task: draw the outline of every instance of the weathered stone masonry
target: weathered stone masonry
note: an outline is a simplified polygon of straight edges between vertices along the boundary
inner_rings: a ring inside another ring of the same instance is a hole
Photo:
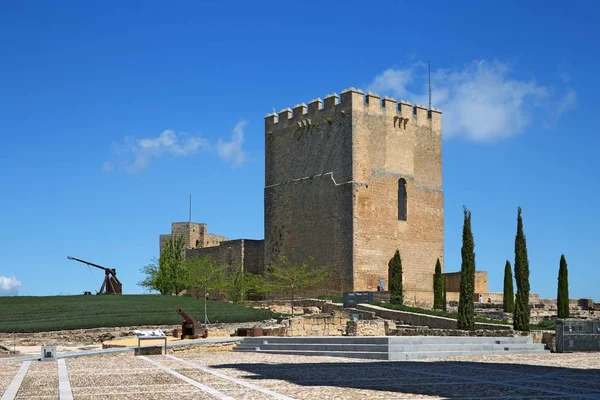
[[[265,263],[282,254],[300,262],[310,255],[319,263],[332,267],[332,279],[328,288],[341,292],[347,290],[375,290],[381,278],[388,282],[388,263],[398,247],[402,256],[406,296],[428,302],[432,300],[432,279],[437,258],[443,263],[444,210],[443,205],[441,137],[441,112],[386,97],[382,101],[379,96],[352,88],[341,92],[341,98],[335,94],[303,104],[265,116]],[[406,191],[406,218],[401,217],[403,200],[399,196],[399,184],[403,184]]]
[[[209,256],[216,262],[220,264],[227,264],[251,273],[262,273],[264,270],[264,240],[242,239],[230,240],[226,237],[209,233],[205,223],[185,222],[173,222],[171,226],[171,233],[159,235],[160,251],[161,253],[167,241],[175,236],[183,235],[184,243],[184,255],[186,258],[195,256],[200,257]]]

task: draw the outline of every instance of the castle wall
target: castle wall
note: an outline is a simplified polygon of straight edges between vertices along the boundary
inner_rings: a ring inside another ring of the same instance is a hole
[[[243,240],[235,240],[223,242],[218,246],[214,246],[202,248],[190,249],[186,251],[186,258],[191,257],[202,257],[207,256],[212,258],[217,264],[226,264],[240,268],[243,266]]]
[[[161,254],[167,242],[172,238],[172,234],[160,234],[159,237],[159,254]]]
[[[243,259],[244,270],[251,273],[258,274],[264,272],[264,240],[254,240],[244,239],[244,261]]]
[[[228,241],[228,238],[223,236],[212,234],[207,232],[204,234],[203,241],[203,247],[218,246],[221,242]]]
[[[308,106],[300,105],[291,110],[282,110],[278,116],[270,115],[265,118],[265,263],[269,262],[279,255],[284,255],[293,261],[301,262],[313,256],[315,265],[327,265],[330,269],[332,278],[328,286],[333,290],[352,290],[352,182],[352,143],[350,110],[346,104],[337,104],[338,97],[325,97],[323,104],[320,100],[310,102]]]
[[[186,250],[186,258],[191,257],[202,257],[207,256],[212,258],[217,264],[227,264],[237,268],[241,268],[245,271],[253,273],[258,273],[263,271],[264,261],[264,240],[259,240],[237,239],[238,240],[222,241],[219,245]]]
[[[453,272],[451,273],[444,273],[443,275],[445,282],[447,292],[460,292],[461,272]],[[474,293],[488,293],[488,275],[487,271],[475,271],[475,286]]]
[[[377,95],[367,95],[365,103],[363,93],[355,90],[352,95],[353,147],[353,179],[364,184],[356,187],[354,195],[354,290],[376,290],[380,278],[386,280],[386,289],[389,289],[389,262],[398,248],[402,260],[404,297],[426,303],[432,302],[433,278],[436,262],[439,257],[443,269],[443,235],[444,231],[441,150],[441,115],[437,112],[432,112],[432,118],[428,118],[427,111],[386,97],[382,101]],[[405,221],[398,219],[398,182],[402,177],[406,182],[407,204],[407,217]]]

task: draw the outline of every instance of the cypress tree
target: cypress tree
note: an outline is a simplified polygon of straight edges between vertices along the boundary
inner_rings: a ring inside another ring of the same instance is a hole
[[[558,318],[569,318],[569,305],[568,282],[568,276],[567,263],[563,253],[561,256],[559,269],[558,282],[557,304],[558,312]]]
[[[521,212],[521,208],[518,207],[517,233],[515,239],[515,277],[517,288],[514,316],[513,317],[513,329],[520,331],[530,331],[530,318],[529,295],[530,291],[529,274],[529,268],[525,234],[523,231],[523,226]]]
[[[458,329],[469,330],[474,330],[474,306],[473,302],[474,294],[475,252],[474,254],[474,241],[471,226],[471,212],[464,206],[463,242],[461,253],[462,258],[461,271],[460,292],[457,323]]]
[[[514,298],[513,277],[510,263],[507,259],[505,266],[504,277],[503,307],[504,312],[510,313],[514,313],[514,303],[515,299]]]
[[[444,309],[443,304],[444,299],[443,298],[444,285],[442,272],[441,269],[441,263],[438,257],[435,268],[434,281],[434,304],[433,309]]]
[[[403,298],[402,275],[402,264],[400,254],[398,249],[397,249],[392,260],[390,268],[390,302],[393,304],[403,304]]]
[[[445,311],[447,310],[447,303],[446,290],[445,279],[442,279],[442,283],[443,289],[442,293],[443,297],[442,304],[442,310]]]

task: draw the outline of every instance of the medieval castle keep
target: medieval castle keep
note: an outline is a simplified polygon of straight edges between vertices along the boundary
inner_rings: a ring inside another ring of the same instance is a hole
[[[341,97],[335,94],[295,106],[267,116],[265,122],[266,143],[265,190],[265,262],[280,254],[285,254],[299,261],[312,255],[317,263],[331,266],[334,277],[329,286],[339,291],[376,290],[381,279],[388,283],[388,264],[398,248],[402,257],[404,285],[407,297],[432,298],[434,269],[438,257],[443,264],[444,220],[442,180],[441,112],[387,97],[381,99],[378,95],[351,88],[341,92]]]
[[[442,123],[440,111],[378,95],[351,88],[336,94],[281,110],[265,116],[264,240],[239,239],[234,241],[208,233],[205,224],[173,223],[172,232],[183,231],[188,247],[187,254],[212,254],[221,262],[228,262],[251,272],[259,272],[279,254],[301,262],[311,255],[317,265],[327,265],[332,272],[328,288],[330,292],[377,290],[383,280],[385,290],[389,289],[389,263],[397,248],[402,258],[405,298],[431,304],[433,297],[433,276],[437,258],[444,265],[444,203],[442,181]],[[484,287],[476,288],[476,292],[487,292],[487,275]],[[161,243],[169,236],[161,234]]]

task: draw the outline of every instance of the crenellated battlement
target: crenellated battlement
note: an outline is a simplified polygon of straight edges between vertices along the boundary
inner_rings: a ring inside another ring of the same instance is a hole
[[[304,103],[297,104],[292,108],[285,108],[277,113],[270,113],[265,116],[265,123],[268,125],[273,125],[288,121],[296,121],[307,116],[313,117],[317,116],[321,113],[325,114],[334,112],[339,109],[358,107],[375,108],[378,112],[387,113],[393,112],[405,119],[412,117],[418,121],[433,120],[439,121],[442,113],[439,109],[433,108],[430,110],[425,106],[418,104],[412,104],[405,100],[397,100],[393,97],[385,96],[382,98],[379,94],[371,92],[364,93],[361,89],[351,87],[341,91],[340,95],[333,93],[326,95],[322,100],[318,98],[310,100],[308,104]]]

